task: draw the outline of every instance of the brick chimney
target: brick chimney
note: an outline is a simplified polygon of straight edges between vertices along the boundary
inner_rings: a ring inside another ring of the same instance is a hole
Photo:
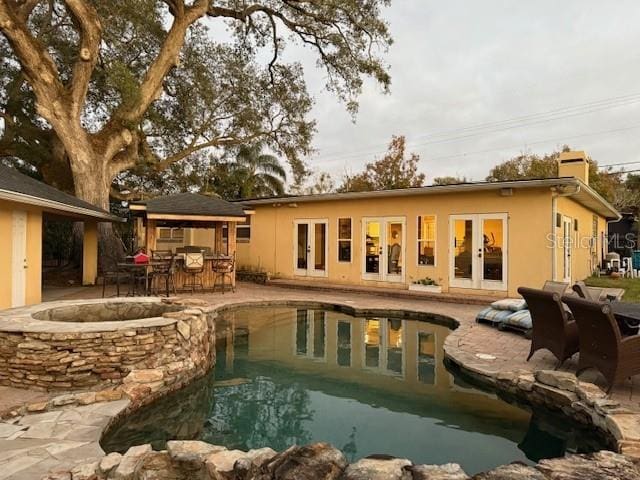
[[[558,159],[558,177],[574,177],[579,179],[588,185],[589,183],[589,164],[586,153],[583,151],[571,151],[567,152],[560,152]]]

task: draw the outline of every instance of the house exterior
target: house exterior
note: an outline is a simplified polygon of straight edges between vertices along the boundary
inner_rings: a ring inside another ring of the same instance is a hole
[[[242,201],[243,205],[256,211],[251,220],[250,238],[237,247],[238,265],[261,269],[281,278],[344,284],[380,286],[404,289],[414,282],[429,277],[441,285],[444,292],[516,296],[519,285],[542,286],[545,280],[575,281],[589,276],[599,265],[606,250],[607,221],[619,219],[619,212],[588,185],[588,163],[584,152],[565,152],[559,158],[559,178],[500,182],[486,182],[380,191],[297,196]]]
[[[119,221],[123,220],[106,211],[27,176],[12,168],[0,164],[0,309],[40,303],[42,294],[42,224],[45,217],[84,222],[83,265],[83,285],[95,284],[97,272],[98,234],[97,223]]]

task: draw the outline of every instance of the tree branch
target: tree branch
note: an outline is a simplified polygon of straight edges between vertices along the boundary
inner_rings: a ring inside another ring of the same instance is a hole
[[[71,113],[75,121],[79,122],[92,74],[99,57],[99,51],[102,34],[102,30],[98,14],[93,6],[82,0],[65,0],[67,8],[80,34],[80,41],[78,57],[73,67],[72,77],[68,89],[71,100]]]

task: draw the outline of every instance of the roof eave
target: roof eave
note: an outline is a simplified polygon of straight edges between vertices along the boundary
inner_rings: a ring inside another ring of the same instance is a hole
[[[53,210],[57,212],[65,212],[72,216],[89,217],[107,222],[126,222],[126,219],[114,215],[107,212],[101,212],[81,207],[71,205],[47,199],[8,190],[0,189],[0,199],[20,203],[31,205]]]

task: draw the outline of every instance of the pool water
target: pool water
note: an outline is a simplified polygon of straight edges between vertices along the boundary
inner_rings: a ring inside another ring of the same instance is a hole
[[[168,439],[200,439],[211,443],[244,450],[268,446],[280,451],[291,445],[321,441],[333,443],[352,461],[376,453],[408,458],[415,463],[459,463],[471,474],[517,460],[529,463],[550,457],[561,456],[568,451],[586,452],[606,447],[592,432],[548,415],[520,409],[466,383],[447,371],[443,362],[443,343],[450,330],[441,324],[413,320],[372,317],[353,317],[340,312],[290,307],[247,307],[224,313],[217,321],[217,366],[209,375],[186,388],[136,412],[106,433],[102,443],[106,451],[123,451],[133,444],[150,443],[160,449]]]

